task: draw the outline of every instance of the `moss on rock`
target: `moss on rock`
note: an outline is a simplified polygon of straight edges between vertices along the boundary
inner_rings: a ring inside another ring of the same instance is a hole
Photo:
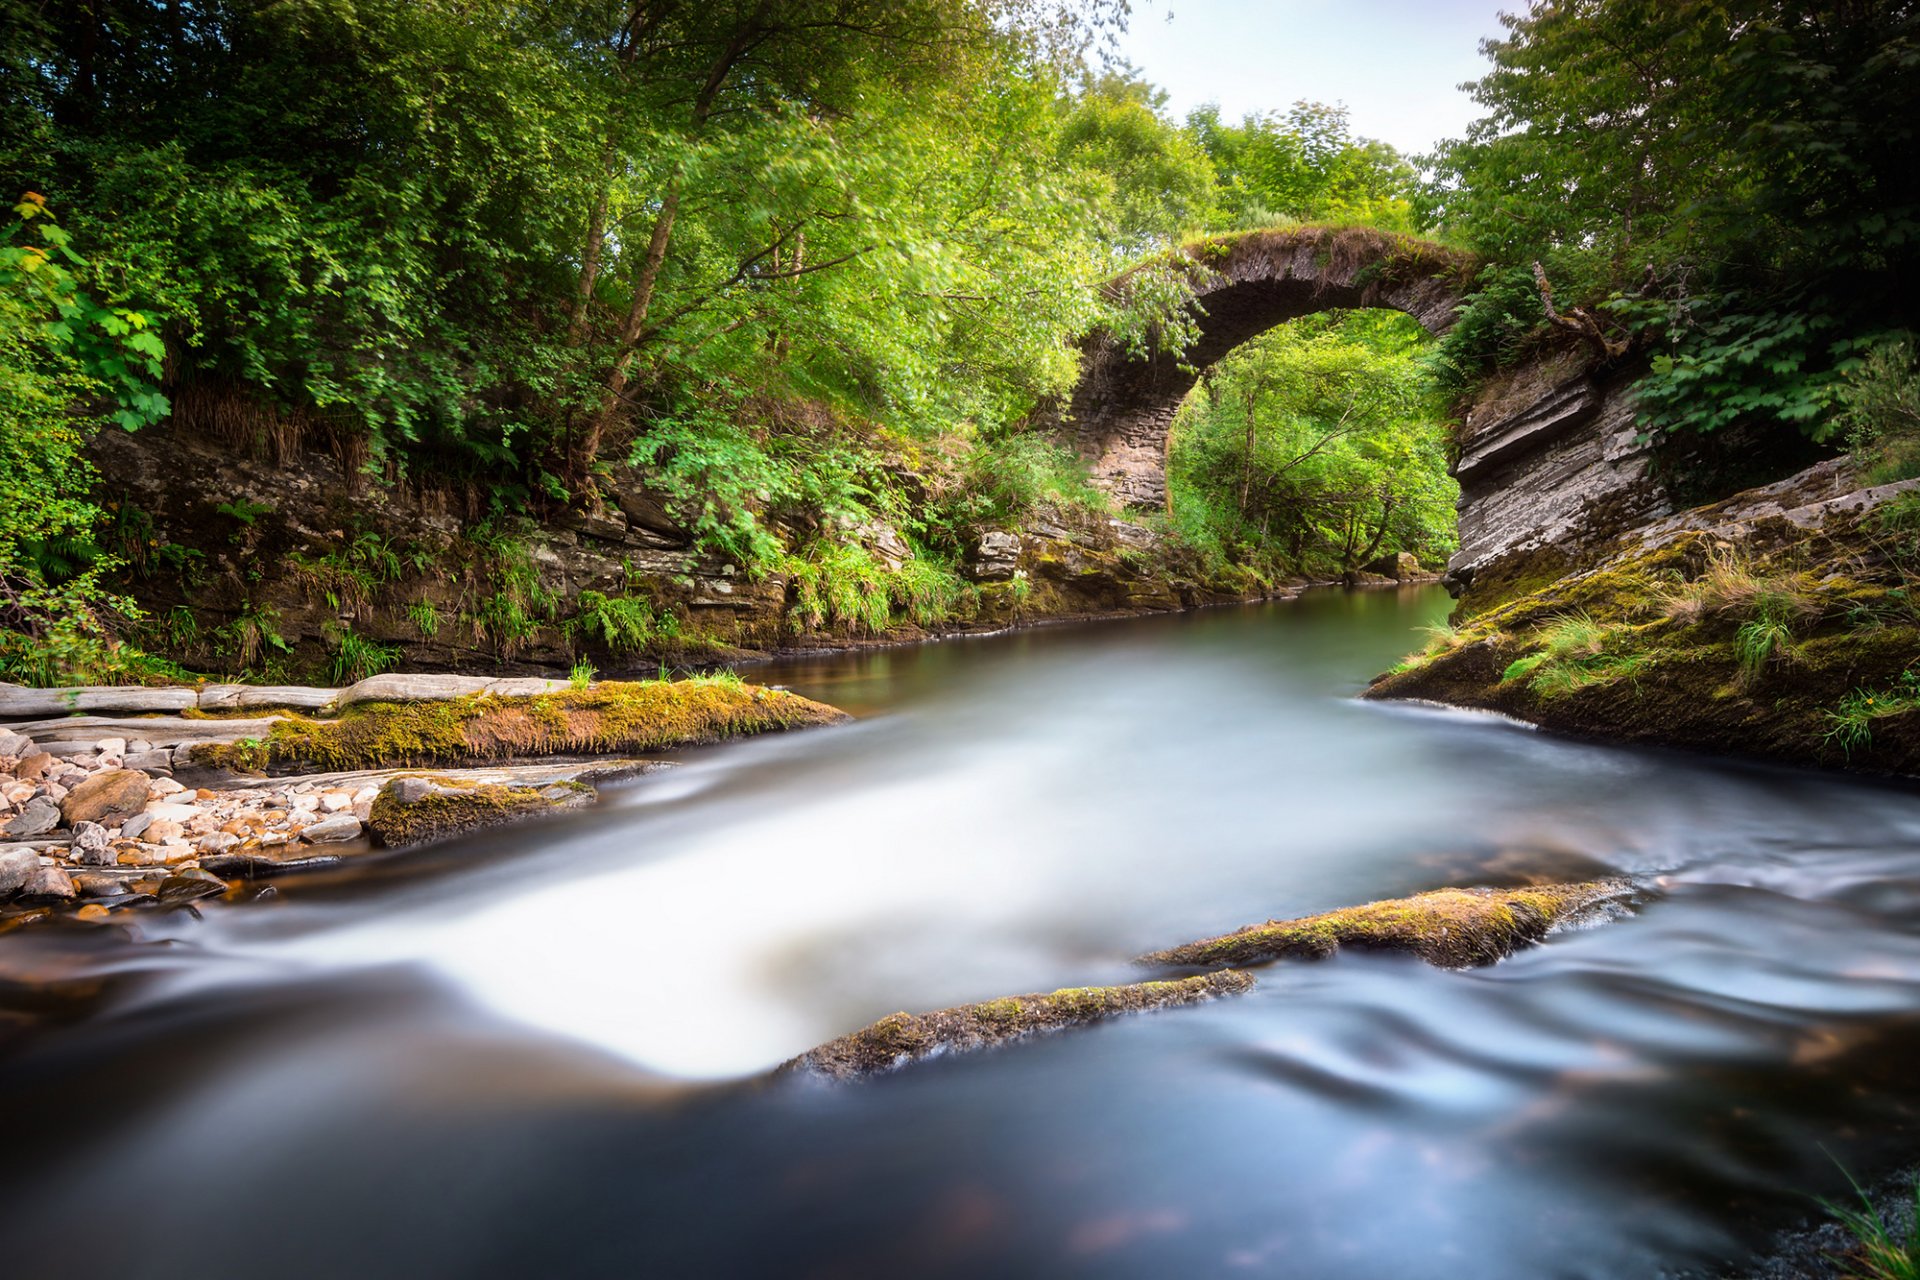
[[[374,800],[367,826],[387,847],[409,847],[582,805],[596,794],[591,786],[574,782],[553,783],[538,789],[498,783],[481,783],[428,775],[394,779],[386,784]]]
[[[838,710],[785,691],[749,685],[725,676],[676,681],[608,682],[529,697],[500,697],[481,694],[428,702],[354,704],[334,720],[292,715],[275,723],[266,739],[200,746],[192,753],[195,763],[246,770],[291,767],[333,771],[485,761],[564,754],[635,753],[716,742],[740,736],[834,723],[847,718]]]
[[[1572,736],[1655,743],[1784,761],[1912,775],[1920,770],[1920,677],[1920,537],[1904,528],[1920,501],[1909,495],[1835,505],[1818,522],[1770,514],[1646,540],[1632,534],[1598,564],[1487,606],[1375,682],[1366,697],[1420,699],[1493,710]],[[1716,507],[1689,515],[1705,521]]]
[[[1495,963],[1519,948],[1540,941],[1552,927],[1604,903],[1620,901],[1633,890],[1629,881],[1611,879],[1571,884],[1505,889],[1444,889],[1400,899],[1386,900],[1286,921],[1274,921],[1142,957],[1142,963],[1166,965],[1236,965],[1282,958],[1324,958],[1344,946],[1406,952],[1443,967],[1458,968]]]
[[[997,1045],[1032,1033],[1055,1030],[1156,1008],[1196,1003],[1249,990],[1254,982],[1252,976],[1232,970],[1169,981],[1155,981],[1117,986],[1062,989],[1051,993],[1020,995],[923,1014],[896,1013],[854,1033],[821,1046],[783,1065],[782,1072],[812,1072],[840,1080],[875,1075],[940,1052],[972,1050]]]

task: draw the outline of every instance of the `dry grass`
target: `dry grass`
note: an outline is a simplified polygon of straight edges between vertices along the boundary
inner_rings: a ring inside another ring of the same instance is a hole
[[[1666,618],[1688,626],[1716,617],[1752,618],[1764,615],[1787,625],[1819,616],[1823,610],[1821,592],[1814,575],[1806,572],[1762,574],[1730,548],[1723,546],[1711,551],[1706,567],[1695,579],[1662,589],[1658,594],[1659,609]]]

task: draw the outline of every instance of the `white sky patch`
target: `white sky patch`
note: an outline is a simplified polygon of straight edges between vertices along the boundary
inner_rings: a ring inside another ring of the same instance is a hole
[[[1120,54],[1168,92],[1176,119],[1206,102],[1218,103],[1229,122],[1255,111],[1281,110],[1300,99],[1347,105],[1355,134],[1386,141],[1408,155],[1428,152],[1442,139],[1461,136],[1480,110],[1457,86],[1480,77],[1488,65],[1479,52],[1480,40],[1501,34],[1498,12],[1522,7],[1488,0],[1136,0],[1129,30],[1120,43]]]

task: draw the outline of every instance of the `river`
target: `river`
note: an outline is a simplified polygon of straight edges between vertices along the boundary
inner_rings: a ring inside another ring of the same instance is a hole
[[[0,987],[13,1030],[0,1059],[0,1213],[9,1277],[1049,1276],[1650,1277],[1734,1261],[1843,1184],[1836,1161],[1870,1176],[1911,1155],[1920,1080],[1920,795],[1847,778],[1555,739],[1493,718],[1353,699],[1448,603],[1428,590],[1316,594],[1286,603],[815,658],[752,674],[854,711],[856,724],[699,752],[568,820],[371,861],[353,874],[281,882],[273,900],[140,920],[139,930],[27,930],[0,939],[0,972],[50,978],[90,1001],[88,1016],[61,1022],[27,986]],[[1467,973],[1376,953],[1264,967],[1252,994],[934,1060],[857,1086],[763,1077],[779,1061],[891,1012],[1140,976],[1129,956],[1252,923],[1433,887],[1628,874],[1650,891],[1639,912]]]

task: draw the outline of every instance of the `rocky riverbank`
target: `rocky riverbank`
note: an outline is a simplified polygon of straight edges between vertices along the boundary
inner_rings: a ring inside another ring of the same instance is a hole
[[[97,921],[124,909],[174,906],[236,892],[257,880],[329,866],[374,849],[408,847],[483,827],[527,820],[592,804],[598,786],[665,766],[632,755],[844,720],[843,713],[796,695],[723,677],[576,686],[562,681],[383,675],[343,689],[231,686],[41,690],[0,685],[0,930],[62,915]]]
[[[1653,521],[1600,546],[1577,568],[1534,585],[1497,591],[1481,582],[1468,591],[1453,625],[1372,685],[1366,697],[1422,700],[1493,710],[1572,736],[1667,745],[1802,764],[1908,776],[1920,775],[1920,597],[1920,480],[1867,487],[1843,458],[1819,464],[1791,478]]]

